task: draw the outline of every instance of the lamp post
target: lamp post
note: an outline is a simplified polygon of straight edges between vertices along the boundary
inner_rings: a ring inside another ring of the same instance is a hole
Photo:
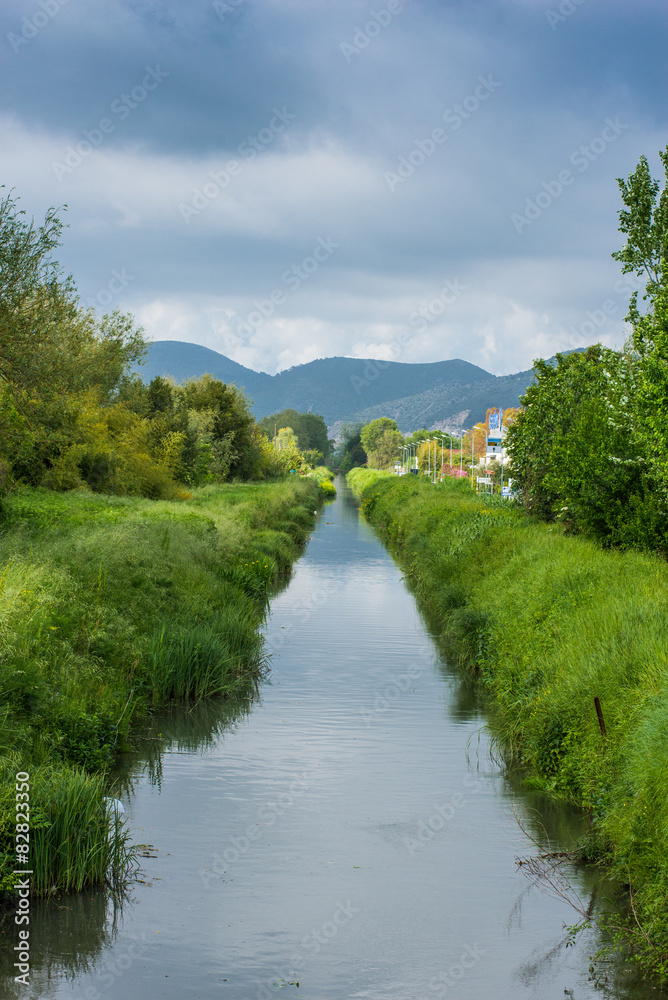
[[[476,428],[475,425],[472,431],[472,451],[471,453],[472,457],[471,478],[472,488],[474,484],[474,474],[473,470],[474,460],[474,440],[475,430],[478,429],[482,430],[485,434],[486,443],[485,447],[485,451],[487,451],[487,432],[485,428]]]

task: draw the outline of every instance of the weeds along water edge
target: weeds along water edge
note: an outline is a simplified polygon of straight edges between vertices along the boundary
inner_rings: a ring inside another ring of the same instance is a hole
[[[500,497],[477,497],[466,482],[446,481],[436,486],[412,477],[398,477],[368,469],[354,469],[347,478],[367,518],[395,548],[413,588],[460,667],[474,676],[485,695],[490,730],[507,763],[520,770],[526,783],[582,807],[590,815],[590,831],[582,848],[583,859],[601,864],[624,888],[628,919],[620,930],[620,939],[643,971],[668,980],[668,565],[650,554],[606,550],[584,538],[565,535],[563,526],[537,522]]]
[[[21,489],[3,499],[0,565],[0,901],[13,899],[16,879],[16,773],[29,774],[31,893],[40,896],[104,883],[120,888],[135,864],[134,849],[104,799],[115,794],[110,773],[139,725],[153,710],[170,702],[251,695],[266,663],[261,630],[270,595],[285,581],[315,522],[315,511],[330,492],[319,484],[328,478],[317,474],[311,477],[291,476],[281,481],[216,485],[200,488],[187,501],[154,501],[81,492],[59,493],[44,489]]]

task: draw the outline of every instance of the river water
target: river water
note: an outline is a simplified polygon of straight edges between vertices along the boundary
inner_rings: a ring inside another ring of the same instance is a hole
[[[269,998],[313,1000],[400,1000],[451,997],[460,1000],[504,1000],[658,996],[657,992],[625,984],[614,962],[597,966],[592,977],[589,958],[601,944],[596,930],[582,932],[569,947],[566,927],[581,919],[567,901],[536,889],[516,868],[515,857],[536,853],[521,824],[544,845],[567,850],[583,829],[583,817],[524,789],[494,762],[475,693],[441,657],[392,558],[362,518],[344,482],[338,482],[338,497],[319,514],[316,530],[286,589],[273,599],[266,630],[272,672],[250,708],[228,703],[173,710],[155,719],[145,750],[130,763],[124,800],[134,840],[145,845],[141,877],[122,906],[101,890],[33,908],[31,987],[18,989],[5,978],[6,996],[84,1000],[169,1000]],[[599,909],[607,891],[591,871],[566,870],[568,890]]]

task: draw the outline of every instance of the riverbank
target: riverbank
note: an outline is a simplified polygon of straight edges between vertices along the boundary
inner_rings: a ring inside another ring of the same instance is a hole
[[[175,502],[29,489],[18,491],[3,500],[0,575],[0,705],[0,890],[9,890],[15,881],[15,774],[29,773],[31,891],[37,895],[122,879],[133,851],[123,837],[108,837],[110,822],[102,798],[109,793],[105,775],[127,743],[133,725],[154,708],[175,700],[221,697],[252,687],[264,664],[261,627],[271,591],[289,571],[314,524],[315,509],[326,496],[317,478],[292,476],[278,482],[208,486],[194,492],[191,499]]]
[[[476,498],[467,483],[448,482],[436,486],[414,477],[399,478],[367,469],[354,469],[347,478],[370,522],[396,547],[412,585],[462,666],[474,672],[487,694],[491,730],[507,762],[522,769],[527,782],[589,810],[592,831],[583,847],[583,859],[602,862],[628,889],[629,916],[623,942],[644,970],[668,979],[668,635],[668,565],[645,554],[606,551],[581,538],[564,536],[562,527],[534,522],[499,497]],[[602,724],[597,715],[594,698],[600,699]]]

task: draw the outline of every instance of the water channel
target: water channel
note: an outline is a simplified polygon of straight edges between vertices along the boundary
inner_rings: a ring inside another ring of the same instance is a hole
[[[584,823],[577,813],[525,790],[493,761],[475,693],[442,658],[394,561],[359,512],[344,482],[338,481],[338,498],[320,513],[314,534],[286,589],[274,598],[266,628],[272,670],[253,705],[205,705],[169,711],[155,720],[145,750],[130,763],[125,805],[135,841],[145,844],[141,877],[122,906],[102,890],[36,907],[32,926],[33,970],[30,989],[18,989],[5,978],[6,996],[74,1000],[191,1000],[267,998],[314,1000],[403,1000],[447,997],[462,1000],[504,1000],[658,996],[657,991],[625,985],[613,962],[590,973],[590,957],[601,944],[596,929],[582,932],[569,947],[566,928],[580,919],[569,903],[535,889],[515,866],[515,856],[536,853],[517,820],[545,844],[539,816],[554,847],[571,848]],[[572,889],[588,905],[593,895],[606,896],[594,873],[575,869],[567,875]]]

